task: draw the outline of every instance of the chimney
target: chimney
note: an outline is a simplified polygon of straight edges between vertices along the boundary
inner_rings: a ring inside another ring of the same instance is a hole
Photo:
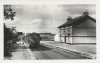
[[[72,19],[72,17],[70,16],[68,16],[67,21],[71,21]]]
[[[87,10],[86,9],[84,13],[83,11],[83,16],[85,16],[89,14]]]

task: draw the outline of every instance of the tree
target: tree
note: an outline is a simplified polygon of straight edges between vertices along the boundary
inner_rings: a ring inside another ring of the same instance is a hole
[[[16,13],[15,11],[14,13],[11,7],[11,5],[4,5],[4,18],[5,20],[10,19],[13,21]]]
[[[5,23],[4,24],[4,57],[11,57],[12,55],[11,56],[12,48],[12,43],[15,38],[16,40],[16,36],[17,36],[15,32],[13,31],[16,31],[15,27],[9,28],[8,29]],[[11,7],[11,5],[4,5],[4,18],[5,20],[10,19],[13,21],[16,13],[14,12],[13,11]]]

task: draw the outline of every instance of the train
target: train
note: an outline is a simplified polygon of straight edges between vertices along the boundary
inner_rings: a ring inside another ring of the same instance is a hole
[[[40,35],[41,34],[36,33],[32,33],[30,34],[26,34],[28,35],[24,36],[22,40],[26,43],[27,46],[31,48],[35,48],[39,47],[41,38]]]

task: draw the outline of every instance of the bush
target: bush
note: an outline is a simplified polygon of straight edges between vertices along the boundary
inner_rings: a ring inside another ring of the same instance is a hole
[[[14,30],[16,29],[12,28],[7,28],[5,24],[4,25],[4,57],[11,57],[12,55],[11,56],[12,49],[13,39],[14,41],[17,37],[17,35],[15,35]]]

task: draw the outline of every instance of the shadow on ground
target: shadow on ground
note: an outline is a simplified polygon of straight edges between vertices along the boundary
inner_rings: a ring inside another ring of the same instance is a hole
[[[39,50],[44,51],[51,50],[51,49],[47,47],[40,44],[39,47],[35,48],[30,48],[32,52],[33,51],[41,51]]]

